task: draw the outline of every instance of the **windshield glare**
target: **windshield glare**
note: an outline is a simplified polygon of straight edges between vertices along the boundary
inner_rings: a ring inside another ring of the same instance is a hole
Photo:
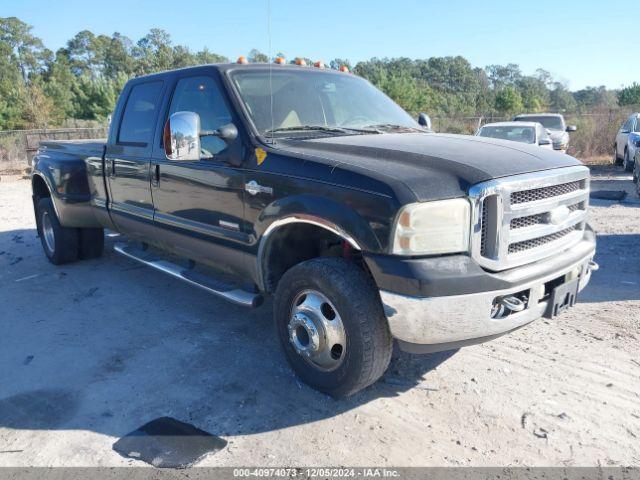
[[[261,134],[278,129],[291,129],[298,126],[319,126],[335,128],[351,128],[358,129],[381,124],[397,125],[408,128],[421,128],[418,124],[400,107],[384,94],[366,81],[354,75],[323,72],[316,70],[286,70],[278,71],[275,67],[270,76],[269,71],[239,70],[231,73],[231,77],[248,112],[256,128]],[[268,93],[273,89],[273,104]],[[273,120],[271,116],[271,108],[273,108]]]
[[[564,130],[565,128],[562,118],[557,116],[528,116],[526,117],[520,117],[516,118],[516,121],[520,121],[535,122],[541,123],[546,129],[555,130]]]
[[[523,143],[535,143],[535,132],[533,127],[500,126],[485,126],[479,131],[479,136],[515,141]]]

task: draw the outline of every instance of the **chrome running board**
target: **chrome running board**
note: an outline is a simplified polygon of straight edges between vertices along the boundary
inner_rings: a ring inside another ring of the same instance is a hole
[[[124,256],[137,261],[145,265],[165,273],[177,279],[202,289],[212,294],[238,305],[251,308],[255,308],[261,305],[263,301],[262,295],[258,293],[252,293],[235,287],[214,277],[207,276],[154,256],[151,252],[125,243],[118,243],[114,245],[114,250],[118,253]]]

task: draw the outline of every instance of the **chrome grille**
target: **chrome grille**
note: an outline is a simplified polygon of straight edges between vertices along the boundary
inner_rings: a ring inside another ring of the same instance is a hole
[[[488,226],[487,227],[488,219],[488,209],[486,202],[488,202],[484,201],[481,207],[482,211],[481,222],[481,253],[484,255],[486,252],[487,230]]]
[[[514,192],[511,195],[511,205],[531,202],[559,196],[579,190],[583,187],[583,181],[576,181],[547,187],[537,188]]]
[[[586,224],[586,212],[588,205],[589,181],[589,169],[579,166],[551,170],[493,180],[472,187],[469,193],[474,205],[474,221],[471,254],[483,267],[496,271],[502,270],[535,261],[569,247],[581,240]]]
[[[576,230],[574,226],[549,235],[519,242],[510,244],[508,250],[509,254],[517,253],[541,246],[554,241],[562,238]]]
[[[525,228],[530,226],[539,224],[544,222],[544,214],[529,215],[531,216],[521,217],[515,218],[511,220],[511,229]]]

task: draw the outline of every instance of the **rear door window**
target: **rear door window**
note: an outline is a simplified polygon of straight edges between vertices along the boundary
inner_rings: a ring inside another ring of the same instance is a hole
[[[117,143],[126,145],[146,147],[152,141],[153,131],[155,124],[157,112],[161,101],[162,81],[156,81],[135,85],[131,90],[125,107],[120,126]]]

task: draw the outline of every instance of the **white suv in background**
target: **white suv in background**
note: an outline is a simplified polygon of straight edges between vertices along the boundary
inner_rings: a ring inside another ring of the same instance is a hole
[[[614,145],[614,163],[619,165],[622,164],[625,170],[631,172],[633,170],[635,154],[640,144],[640,113],[633,113],[621,127],[617,133]]]

